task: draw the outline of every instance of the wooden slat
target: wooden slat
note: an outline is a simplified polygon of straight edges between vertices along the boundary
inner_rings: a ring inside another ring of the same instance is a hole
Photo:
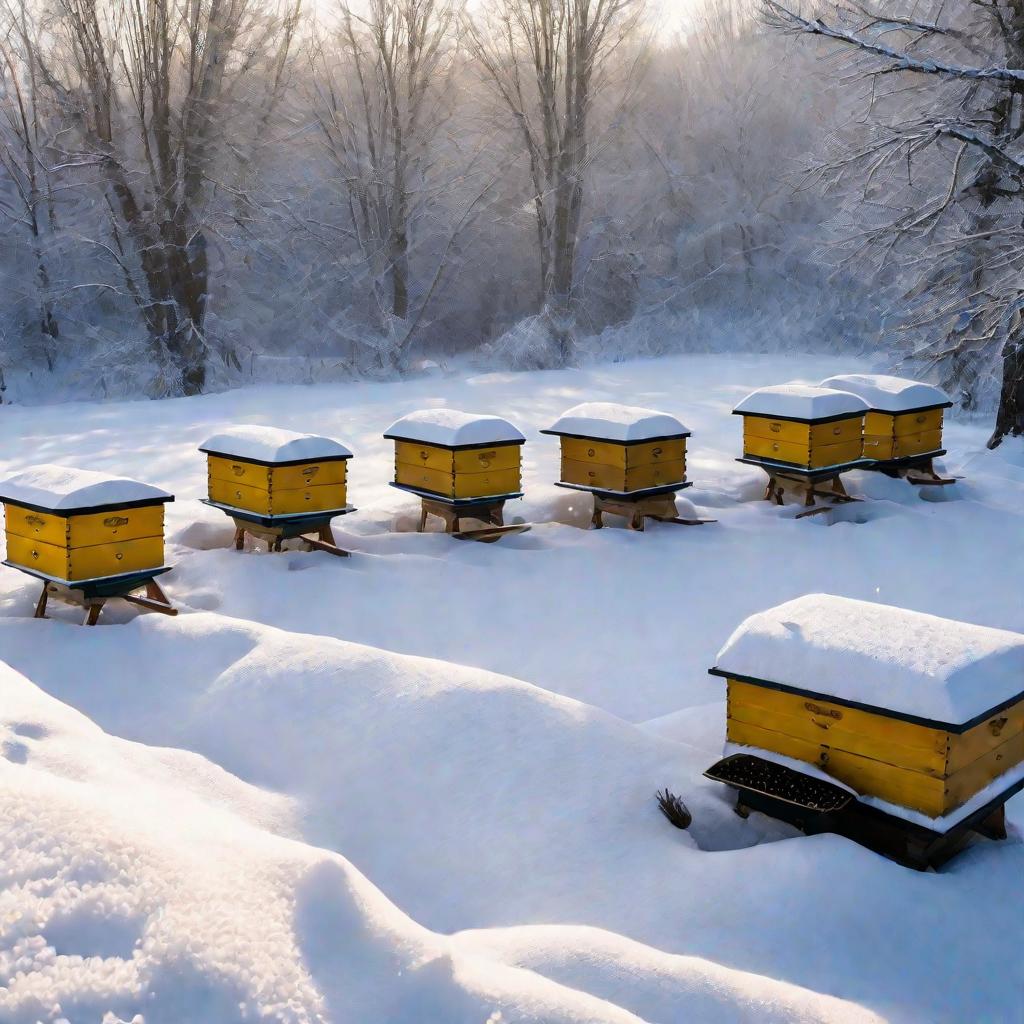
[[[810,468],[818,468],[846,463],[860,459],[862,452],[862,444],[859,436],[853,440],[810,448],[804,444],[744,435],[744,453],[749,456],[774,460]]]
[[[270,486],[270,471],[268,466],[245,462],[236,461],[220,456],[208,455],[208,474],[210,479],[246,486],[267,491]]]
[[[851,417],[843,420],[812,424],[781,420],[773,420],[766,417],[744,416],[744,435],[748,436],[814,446],[833,444],[858,440],[861,436],[863,421],[860,417]]]
[[[943,421],[943,414],[944,410],[940,408],[924,411],[913,411],[893,416],[893,431],[895,436],[899,438],[904,436],[936,431],[941,432]]]
[[[69,573],[66,579],[73,581],[156,568],[163,565],[163,537],[149,537],[139,539],[73,549],[69,553]]]
[[[1016,705],[1000,712],[987,721],[961,734],[951,736],[948,767],[948,773],[957,772],[999,746],[1024,732],[1024,700]]]
[[[456,451],[435,446],[416,444],[410,442],[396,441],[396,463],[416,468],[422,468],[447,473],[469,473],[519,470],[521,462],[521,445],[509,445],[463,449]]]
[[[599,464],[624,470],[685,459],[686,438],[641,444],[627,445],[585,439],[561,437],[561,452],[563,459],[589,464]]]
[[[563,458],[561,464],[561,480],[568,483],[574,483],[589,487],[619,492],[627,492],[681,483],[685,480],[685,460],[654,464],[628,469],[591,463],[585,463]]]
[[[822,744],[891,764],[908,770],[921,772],[941,778],[946,774],[946,748],[945,734],[935,731],[935,742],[929,747],[903,746],[887,735],[877,735],[874,730],[861,731],[855,722],[844,719],[837,721],[824,715],[800,714],[789,714],[730,701],[728,719],[765,728],[816,744]]]
[[[945,781],[945,794],[944,813],[954,810],[988,784],[1024,760],[1024,733],[1017,733],[1000,745],[949,776]]]
[[[817,744],[743,722],[729,720],[727,738],[736,743],[758,747],[813,764],[863,795],[872,795],[900,806],[920,811],[933,817],[945,813],[945,781],[919,772],[912,771],[846,751],[833,749],[824,744]]]
[[[271,514],[271,498],[269,489],[250,486],[232,481],[210,477],[208,484],[209,496],[213,501],[243,509],[266,516]]]
[[[270,514],[276,515],[303,514],[342,508],[346,506],[346,486],[343,482],[293,489],[273,489],[270,493]]]
[[[896,436],[893,449],[895,458],[902,458],[938,450],[942,445],[941,430],[933,430],[933,431]]]
[[[324,462],[314,462],[285,466],[273,466],[270,472],[270,487],[271,491],[296,489],[314,486],[345,484],[347,477],[347,462],[343,460],[332,460]]]
[[[41,542],[65,547],[68,542],[68,518],[31,510],[15,505],[5,504],[5,513],[6,531],[8,535],[26,538]]]

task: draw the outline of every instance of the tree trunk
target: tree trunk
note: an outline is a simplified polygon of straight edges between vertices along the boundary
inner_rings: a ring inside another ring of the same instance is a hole
[[[1003,367],[1001,391],[994,432],[987,445],[988,449],[994,449],[1000,444],[1005,436],[1019,436],[1024,433],[1024,338],[1018,328],[1015,336],[1007,340],[1002,353]]]

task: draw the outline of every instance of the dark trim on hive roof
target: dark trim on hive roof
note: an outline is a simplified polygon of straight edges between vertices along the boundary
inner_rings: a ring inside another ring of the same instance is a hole
[[[276,468],[340,461],[346,461],[354,456],[350,454],[344,455],[334,455],[316,458],[308,458],[277,461],[270,461],[254,458],[240,456],[201,446],[198,450],[203,453],[227,460]]]
[[[816,425],[850,419],[863,418],[870,409],[865,409],[858,412],[846,413],[817,418],[799,417],[772,414],[760,412],[753,412],[737,410],[733,410],[732,414],[747,417],[754,417],[765,419],[801,423],[811,425]]]
[[[447,445],[435,442],[429,442],[419,438],[389,433],[384,433],[383,438],[432,448],[436,448],[449,451],[478,450],[501,447],[520,446],[526,443],[525,438],[521,440],[508,440],[452,445]]]
[[[65,518],[78,515],[111,511],[117,511],[143,507],[175,501],[174,495],[147,498],[128,502],[112,503],[77,507],[68,509],[57,509],[6,497],[0,493],[0,502],[14,506],[55,516]]]
[[[692,432],[687,430],[683,432],[655,436],[632,440],[619,440],[604,436],[558,431],[549,428],[540,430],[538,433],[584,440],[590,440],[627,447],[643,444],[655,443],[669,440],[684,439],[692,436]]]
[[[791,685],[730,672],[715,666],[707,671],[712,675],[799,696],[803,696],[886,717],[900,720],[930,728],[935,728],[957,734],[961,734],[1024,699],[1023,691],[963,723],[950,723],[841,698],[836,696]]]
[[[900,410],[885,409],[877,406],[871,406],[865,411],[881,413],[892,416],[898,416],[940,409],[951,408],[954,404],[951,400],[943,403],[937,403]]]

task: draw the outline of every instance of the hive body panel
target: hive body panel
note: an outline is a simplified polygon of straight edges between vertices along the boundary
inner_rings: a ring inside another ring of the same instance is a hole
[[[339,460],[271,466],[209,455],[209,498],[215,502],[262,516],[300,515],[345,508],[347,499],[347,461]]]
[[[989,719],[960,733],[938,726],[934,727],[816,697],[786,692],[729,678],[727,736],[730,741],[760,748],[811,763],[860,792],[937,818],[952,812],[1001,775],[1024,760],[1024,700],[993,714]]]

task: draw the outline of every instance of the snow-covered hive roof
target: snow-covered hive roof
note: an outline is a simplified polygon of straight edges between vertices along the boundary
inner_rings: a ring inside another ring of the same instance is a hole
[[[201,445],[199,450],[206,453],[262,463],[277,464],[347,459],[352,457],[352,453],[338,441],[325,437],[299,433],[275,427],[255,425],[243,425],[230,428],[209,438]]]
[[[690,436],[690,430],[672,415],[655,410],[612,403],[596,402],[580,404],[566,411],[551,427],[540,432],[544,433],[617,442],[627,444]]]
[[[0,500],[34,509],[65,514],[99,508],[121,508],[162,502],[173,501],[173,495],[158,488],[130,478],[114,477],[98,472],[49,464],[42,464],[26,470],[0,482]]]
[[[890,413],[898,413],[928,408],[949,407],[952,403],[947,394],[939,388],[929,384],[900,377],[876,374],[850,374],[831,377],[821,382],[822,387],[840,389],[856,395],[864,400],[872,410]]]
[[[868,404],[855,394],[833,388],[811,386],[797,383],[791,383],[760,388],[747,396],[733,409],[734,414],[770,416],[774,418],[807,421],[818,421],[844,418],[862,414],[868,411]]]
[[[965,623],[892,606],[822,594],[810,594],[748,617],[734,632],[719,653],[712,674],[768,683],[780,687],[962,731],[1024,695],[1024,634]]]
[[[507,420],[496,416],[475,414],[447,408],[436,408],[412,412],[393,423],[384,434],[385,438],[419,443],[455,449],[492,445],[522,444],[526,440],[523,434]]]

